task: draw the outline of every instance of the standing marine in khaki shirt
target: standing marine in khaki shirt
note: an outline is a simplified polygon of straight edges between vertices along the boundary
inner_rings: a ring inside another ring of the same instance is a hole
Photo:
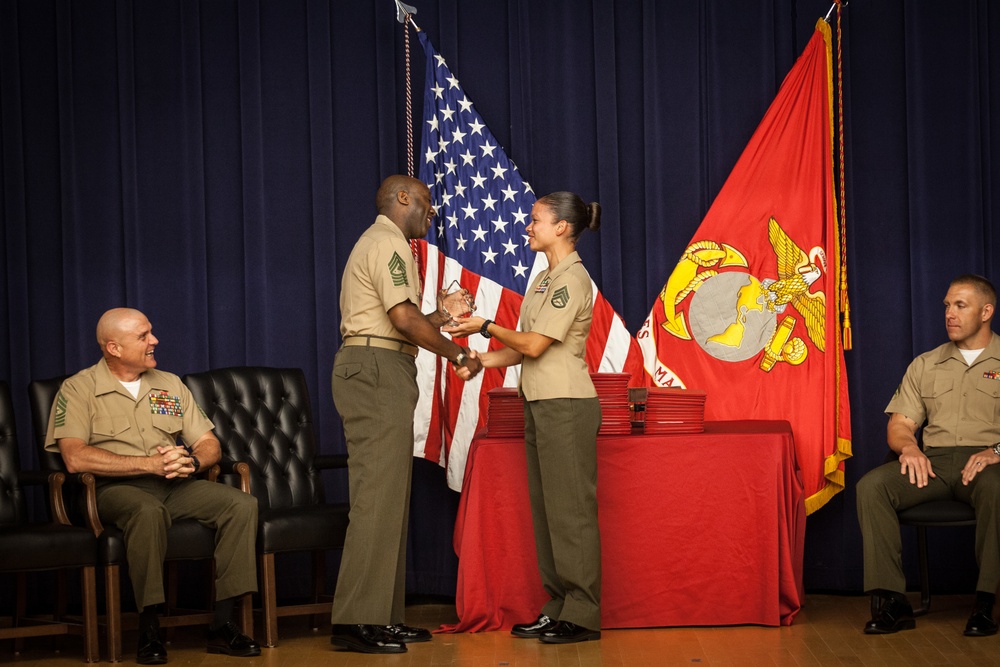
[[[417,345],[446,358],[473,377],[481,370],[481,363],[458,344],[441,335],[439,328],[450,319],[441,294],[437,312],[425,316],[419,309],[420,289],[417,267],[407,241],[425,237],[435,213],[427,186],[415,178],[399,175],[387,177],[376,194],[377,218],[356,243],[345,268],[340,296],[342,346],[335,356],[332,381],[334,402],[343,424],[348,450],[350,509],[348,530],[331,615],[332,625],[331,644],[363,653],[405,653],[407,643],[431,640],[429,631],[404,625],[406,547],[413,450],[413,419],[418,395],[415,360]]]
[[[599,639],[601,566],[596,494],[596,439],[601,421],[600,405],[584,357],[592,316],[592,282],[575,249],[579,235],[586,229],[598,229],[600,222],[600,206],[596,203],[586,204],[574,193],[556,192],[536,200],[527,230],[531,250],[545,253],[549,267],[532,281],[521,307],[520,331],[509,330],[481,317],[458,318],[459,325],[443,330],[461,335],[479,334],[496,338],[506,346],[480,355],[484,367],[502,367],[522,363],[520,391],[525,400],[525,439],[528,467],[528,483],[540,575],[549,600],[535,621],[514,625],[511,632],[514,636],[561,644]]]

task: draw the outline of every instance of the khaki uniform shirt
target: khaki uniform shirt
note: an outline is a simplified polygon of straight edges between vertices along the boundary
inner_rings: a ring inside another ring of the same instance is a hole
[[[592,398],[597,396],[585,359],[586,341],[591,327],[593,294],[591,280],[577,252],[572,252],[557,265],[538,275],[530,286],[521,306],[521,331],[532,331],[553,338],[554,342],[536,359],[523,357],[520,387],[521,392],[528,401],[555,398]]]
[[[408,300],[419,308],[421,299],[419,277],[415,261],[407,240],[400,229],[387,216],[379,215],[372,226],[363,233],[354,247],[345,267],[340,294],[341,334],[344,338],[356,335],[371,335],[402,340],[407,340],[392,324],[386,313],[393,307]]]
[[[901,413],[920,425],[926,421],[923,431],[924,447],[947,447],[951,446],[986,447],[1000,441],[1000,336],[994,333],[988,345],[971,366],[967,365],[957,346],[950,342],[917,357],[909,366],[902,381],[885,410],[886,414]]]
[[[46,451],[58,451],[57,441],[62,438],[78,438],[91,445],[122,456],[147,456],[155,454],[157,446],[176,446],[178,435],[189,446],[215,427],[195,402],[192,394],[176,375],[152,369],[142,373],[138,399],[133,396],[110,371],[104,358],[99,363],[72,376],[63,383],[52,409],[46,439]]]

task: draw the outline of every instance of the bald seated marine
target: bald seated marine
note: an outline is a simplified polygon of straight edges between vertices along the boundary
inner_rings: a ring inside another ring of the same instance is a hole
[[[139,634],[136,660],[140,664],[165,664],[168,656],[160,637],[156,606],[165,602],[162,571],[166,550],[166,532],[173,520],[192,518],[216,530],[216,598],[213,621],[209,627],[207,652],[242,657],[260,655],[259,644],[241,632],[233,620],[236,599],[256,590],[255,543],[257,528],[257,504],[255,498],[232,487],[194,477],[219,461],[222,449],[211,424],[178,376],[156,369],[155,349],[159,343],[146,316],[138,310],[117,307],[103,314],[97,326],[97,340],[104,358],[69,378],[62,384],[51,413],[46,440],[46,450],[60,452],[70,473],[90,472],[97,477],[97,502],[100,519],[123,530],[129,571],[139,613]]]
[[[431,640],[428,630],[404,625],[407,529],[414,442],[413,421],[418,394],[415,359],[419,346],[448,359],[457,368],[467,369],[470,379],[483,368],[475,355],[440,333],[439,328],[451,319],[445,294],[438,293],[438,312],[422,314],[419,274],[408,241],[426,236],[435,213],[427,185],[403,174],[386,177],[376,195],[377,218],[356,243],[345,267],[340,296],[342,346],[335,356],[332,381],[334,403],[343,423],[348,452],[350,508],[349,523],[331,614],[332,625],[331,644],[347,650],[366,653],[406,653],[406,644]]]

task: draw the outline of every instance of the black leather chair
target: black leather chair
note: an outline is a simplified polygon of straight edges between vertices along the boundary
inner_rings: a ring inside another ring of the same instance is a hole
[[[70,514],[75,524],[88,526],[97,537],[98,561],[103,567],[105,575],[105,620],[109,657],[112,662],[121,661],[123,620],[121,609],[120,579],[122,566],[127,566],[123,533],[114,525],[102,525],[97,510],[95,477],[89,473],[74,475],[67,473],[61,454],[46,451],[44,447],[51,407],[62,383],[68,375],[48,379],[32,381],[29,385],[29,397],[37,450],[43,469],[64,473],[71,480],[76,492],[72,498]],[[215,531],[202,525],[192,518],[173,522],[167,533],[168,544],[166,562],[167,577],[165,613],[159,620],[160,627],[167,628],[211,623],[213,616],[210,610],[178,610],[176,564],[182,561],[197,560],[210,560],[214,570]],[[252,636],[252,595],[247,594],[242,602],[240,623],[244,632]],[[124,618],[131,630],[136,624],[135,614]],[[208,472],[209,479],[217,479],[218,466]],[[215,599],[213,590],[208,602]]]
[[[272,648],[278,642],[277,617],[286,615],[330,614],[330,601],[322,602],[325,579],[325,551],[343,548],[347,527],[349,506],[345,503],[325,503],[320,470],[346,467],[346,455],[317,456],[310,402],[305,377],[301,370],[258,367],[234,367],[186,375],[182,378],[213,423],[223,449],[222,472],[239,467],[245,471],[243,481],[259,502],[258,552],[261,600],[265,627],[263,644]],[[313,552],[313,598],[310,604],[277,606],[275,554],[283,552]]]
[[[923,503],[897,512],[900,525],[912,526],[916,529],[918,544],[918,555],[920,579],[920,606],[914,609],[914,616],[924,615],[929,611],[931,601],[927,533],[927,527],[950,527],[975,526],[975,512],[972,506],[959,500],[942,500]],[[880,603],[878,596],[872,596],[871,606],[874,617]],[[885,459],[886,463],[898,460],[898,456],[890,450]]]
[[[923,615],[929,611],[931,599],[927,540],[927,527],[946,527],[973,526],[976,522],[974,509],[969,504],[956,500],[944,500],[924,503],[896,513],[901,524],[915,527],[917,532],[921,595],[919,608],[914,609],[914,615]]]
[[[95,571],[97,560],[96,538],[87,529],[70,525],[63,505],[62,486],[65,476],[59,473],[33,474],[21,470],[13,409],[8,384],[0,381],[0,573],[16,574],[16,615],[12,627],[0,628],[0,640],[36,636],[73,634],[83,636],[85,662],[99,661],[96,601],[96,584]],[[34,625],[24,617],[26,590],[25,573],[49,570],[79,570],[81,583],[82,623],[72,623],[54,613],[52,621]],[[29,523],[22,483],[49,483],[49,500],[53,520],[46,523]]]

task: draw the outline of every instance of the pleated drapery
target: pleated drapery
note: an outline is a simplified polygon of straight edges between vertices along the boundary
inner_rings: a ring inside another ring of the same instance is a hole
[[[97,361],[94,326],[105,309],[124,304],[146,311],[161,342],[157,355],[161,367],[179,374],[243,364],[301,367],[310,387],[323,453],[345,450],[328,383],[338,340],[339,277],[354,242],[374,218],[374,189],[388,173],[405,171],[403,35],[392,0],[0,0],[0,309],[0,377],[10,382],[24,436],[30,431],[25,388],[30,380],[72,372]],[[567,188],[604,205],[603,227],[579,246],[588,271],[635,333],[820,17],[829,10],[829,0],[480,0],[418,0],[416,21],[430,35],[495,135],[538,194]],[[855,348],[848,354],[855,455],[846,465],[847,490],[809,518],[805,568],[808,589],[861,590],[861,559],[852,484],[885,456],[885,407],[910,358],[944,340],[941,302],[950,277],[972,271],[1000,281],[993,245],[999,227],[1000,13],[988,0],[852,2],[844,12],[848,270]],[[449,594],[454,591],[455,559],[450,543],[456,501],[434,464],[415,463],[410,591]],[[971,588],[975,570],[970,537],[934,542],[931,562],[954,564],[935,575],[935,589]],[[414,95],[422,89],[423,64],[414,52]],[[29,437],[23,437],[22,459],[33,462]]]

